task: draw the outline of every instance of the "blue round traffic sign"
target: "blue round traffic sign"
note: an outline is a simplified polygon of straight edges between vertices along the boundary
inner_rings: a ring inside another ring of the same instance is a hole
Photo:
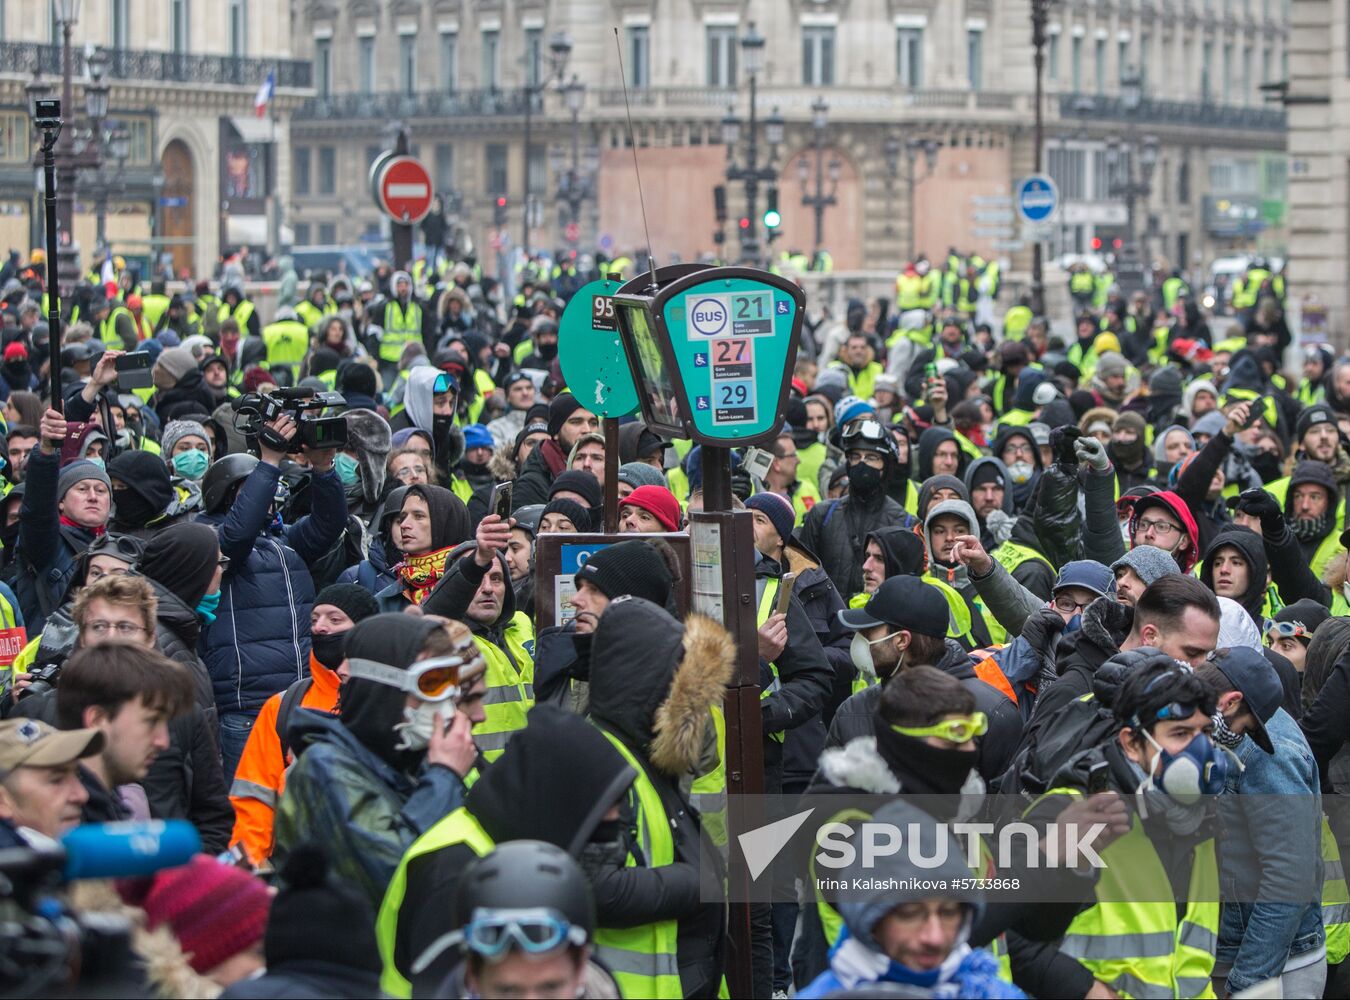
[[[1059,196],[1056,184],[1048,174],[1034,174],[1023,179],[1017,186],[1014,199],[1019,214],[1028,223],[1041,223],[1050,220],[1058,208]]]

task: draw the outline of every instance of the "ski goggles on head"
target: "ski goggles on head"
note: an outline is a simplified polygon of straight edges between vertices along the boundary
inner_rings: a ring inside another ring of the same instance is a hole
[[[426,702],[441,702],[458,696],[460,692],[461,673],[468,661],[459,656],[444,656],[417,662],[405,670],[376,661],[358,658],[348,658],[349,677],[368,680],[414,694]]]
[[[884,445],[889,439],[885,429],[879,421],[869,418],[863,418],[851,422],[843,433],[841,439],[846,451],[850,447],[856,447],[861,443],[868,443],[876,445]]]
[[[1282,622],[1266,618],[1264,622],[1264,632],[1267,636],[1283,638],[1302,638],[1311,636],[1304,624],[1296,621]]]
[[[975,737],[986,733],[988,729],[988,716],[982,712],[976,712],[967,717],[950,719],[925,727],[905,727],[894,725],[890,726],[895,732],[914,738],[936,737],[955,744],[962,744],[968,742]]]
[[[503,910],[499,909],[476,908],[463,932],[463,940],[465,947],[489,959],[497,959],[513,947],[532,954],[538,954],[554,950],[565,944],[581,947],[587,943],[587,932],[582,928],[571,924],[556,909],[536,908]]]

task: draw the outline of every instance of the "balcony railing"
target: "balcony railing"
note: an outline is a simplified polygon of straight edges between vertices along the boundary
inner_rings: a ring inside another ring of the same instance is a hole
[[[277,87],[303,89],[312,86],[312,66],[310,62],[284,59],[245,58],[126,49],[106,49],[109,58],[107,74],[113,80],[152,81],[209,85],[235,85],[256,87],[275,69]],[[2,42],[0,46],[0,71],[31,73],[36,68],[49,78],[60,78],[62,71],[62,46],[24,42]],[[85,75],[85,50],[76,46],[71,53],[76,77]]]
[[[1142,99],[1137,110],[1131,112],[1119,96],[1070,94],[1060,96],[1060,118],[1065,119],[1102,120],[1125,122],[1132,117],[1142,125],[1166,125],[1271,131],[1284,131],[1287,126],[1285,112],[1281,109],[1262,107],[1236,107],[1204,102],[1195,102]]]
[[[829,91],[831,108],[843,113],[884,114],[903,108],[1003,111],[1017,110],[1021,106],[1029,107],[1030,99],[1011,92],[925,89],[907,90],[895,88],[842,86]],[[721,109],[744,101],[746,91],[712,87],[670,87],[666,88],[631,88],[627,97],[632,107],[680,111],[695,111],[699,109]],[[791,118],[795,112],[809,116],[811,104],[819,97],[820,88],[804,87],[761,89],[758,104],[765,113],[776,107]],[[618,88],[600,88],[594,92],[599,107],[621,109],[624,105],[623,91]]]
[[[377,119],[431,117],[483,117],[524,115],[525,95],[520,89],[507,90],[471,90],[452,92],[420,92],[413,94],[390,92],[367,94],[346,93],[312,98],[304,102],[294,114],[296,120]],[[536,93],[533,97],[533,110],[538,113],[544,110],[543,95]]]

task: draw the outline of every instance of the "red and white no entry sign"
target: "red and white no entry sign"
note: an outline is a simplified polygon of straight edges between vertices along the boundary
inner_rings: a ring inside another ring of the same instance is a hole
[[[433,193],[431,178],[427,170],[420,161],[410,156],[395,156],[388,159],[379,169],[375,187],[378,205],[395,221],[405,224],[413,224],[422,220],[430,210]]]

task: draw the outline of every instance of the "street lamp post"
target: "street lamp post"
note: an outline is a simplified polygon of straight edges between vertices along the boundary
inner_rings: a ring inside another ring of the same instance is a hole
[[[59,239],[56,277],[69,295],[78,277],[79,264],[78,249],[73,233],[74,211],[74,196],[77,174],[74,145],[74,128],[67,127],[62,129],[57,141],[56,156],[56,210]],[[73,117],[73,27],[78,20],[80,0],[53,0],[53,15],[61,27],[62,45],[62,109],[64,115]]]
[[[550,51],[548,73],[533,81],[529,78],[532,67],[527,64],[525,68],[525,82],[523,88],[525,102],[524,117],[524,195],[522,203],[522,250],[527,260],[530,254],[530,216],[531,198],[530,175],[530,156],[533,104],[536,96],[543,93],[549,85],[562,78],[572,47],[572,41],[566,33],[559,31],[552,36],[549,46]]]
[[[1039,174],[1043,172],[1043,78],[1045,61],[1046,27],[1050,7],[1054,0],[1031,0],[1032,38],[1034,54],[1035,99],[1034,112],[1034,173]],[[1043,245],[1038,238],[1033,243],[1031,299],[1033,312],[1039,317],[1044,314]]]
[[[1112,166],[1108,193],[1111,198],[1124,200],[1127,214],[1126,239],[1117,260],[1117,282],[1126,294],[1144,286],[1144,270],[1140,249],[1136,213],[1136,201],[1147,199],[1151,192],[1152,175],[1158,159],[1159,143],[1155,136],[1147,136],[1141,141],[1138,136],[1138,119],[1142,101],[1142,78],[1137,70],[1130,68],[1122,73],[1120,83],[1122,105],[1128,121],[1127,136],[1123,143],[1113,138],[1108,142],[1107,153],[1108,166]],[[1134,167],[1137,158],[1140,167],[1137,179]]]
[[[918,181],[931,175],[936,167],[941,142],[933,139],[914,138],[904,141],[893,134],[885,141],[883,149],[888,171],[888,191],[900,172],[902,153],[904,158],[909,232],[908,258],[913,261],[917,255],[916,190]],[[921,152],[924,156],[926,171],[922,178],[918,176],[918,157]]]
[[[806,193],[810,171],[805,155],[798,160],[798,172],[803,191],[801,202],[803,206],[811,208],[814,214],[813,268],[819,259],[823,244],[823,221],[825,209],[837,204],[837,188],[842,165],[838,158],[832,157],[827,168],[824,163],[825,138],[827,126],[828,105],[821,95],[811,106],[812,115],[814,160],[814,194]],[[824,187],[827,175],[829,183],[828,193]]]
[[[107,150],[116,164],[116,170],[111,178],[106,176],[101,163],[98,169],[97,180],[96,246],[106,251],[108,247],[106,232],[106,221],[109,199],[112,194],[120,192],[124,166],[129,150],[129,134],[125,128],[116,125],[105,134]]]
[[[580,142],[581,130],[579,116],[584,105],[585,87],[574,74],[570,81],[561,88],[571,119],[571,143],[570,164],[564,164],[560,154],[553,165],[558,181],[557,199],[566,208],[564,235],[568,244],[575,249],[578,244],[580,233],[580,214],[582,205],[594,195],[594,183],[597,166],[590,155],[584,169],[581,160]]]
[[[773,182],[778,175],[773,165],[783,139],[784,123],[776,110],[765,123],[765,139],[770,151],[766,165],[760,166],[757,106],[757,79],[764,66],[766,39],[757,30],[753,21],[748,24],[746,34],[738,41],[742,51],[742,63],[748,76],[750,93],[747,143],[745,166],[735,163],[735,148],[740,138],[740,122],[731,107],[722,121],[722,139],[727,148],[728,165],[725,172],[728,180],[741,182],[744,186],[747,224],[740,229],[741,257],[743,264],[762,264],[756,216],[759,184]]]

